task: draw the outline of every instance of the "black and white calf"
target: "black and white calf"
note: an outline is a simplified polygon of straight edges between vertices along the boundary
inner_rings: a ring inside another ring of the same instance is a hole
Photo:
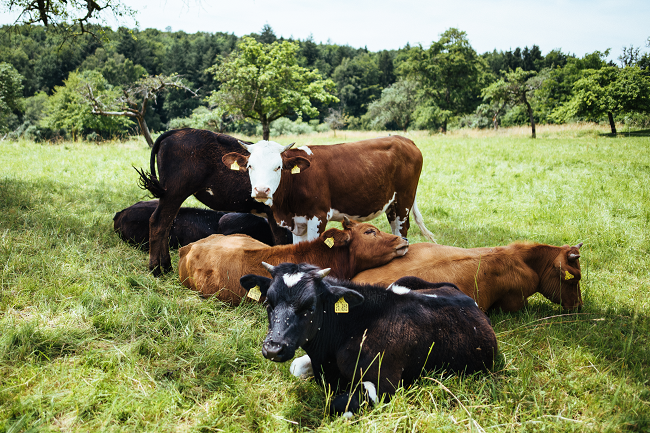
[[[470,373],[491,368],[497,351],[496,337],[489,320],[472,299],[458,290],[452,283],[433,284],[409,277],[399,280],[388,290],[382,287],[323,278],[330,272],[311,265],[284,263],[274,267],[264,263],[274,279],[253,275],[242,276],[240,283],[247,290],[266,296],[269,325],[268,333],[262,345],[262,354],[274,362],[284,362],[294,357],[297,348],[302,347],[307,354],[293,362],[291,370],[294,375],[322,374],[326,384],[342,393],[333,400],[332,411],[351,417],[367,397],[375,403],[382,395],[389,399],[398,386],[412,384],[424,370],[443,368],[455,373]],[[411,284],[418,285],[418,291],[409,290]]]

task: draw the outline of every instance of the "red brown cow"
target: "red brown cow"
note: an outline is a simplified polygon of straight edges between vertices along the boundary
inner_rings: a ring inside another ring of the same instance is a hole
[[[506,311],[518,311],[527,304],[527,298],[538,291],[548,299],[569,309],[582,307],[582,300],[579,282],[581,278],[579,259],[579,248],[583,245],[557,247],[549,245],[517,242],[506,246],[467,249],[426,243],[411,244],[408,254],[383,266],[362,272],[353,278],[353,282],[379,284],[388,286],[400,278],[407,276],[414,276],[430,282],[449,282],[458,286],[461,291],[475,299],[482,310],[499,309]],[[399,292],[401,287],[392,286],[391,290]]]
[[[276,222],[294,233],[294,243],[317,238],[325,229],[328,221],[341,221],[344,216],[359,221],[368,221],[386,212],[393,234],[406,237],[409,227],[409,212],[413,212],[414,219],[424,236],[435,242],[432,234],[425,226],[415,200],[417,187],[422,167],[422,154],[412,141],[398,135],[355,142],[322,146],[303,146],[292,150],[275,142],[261,141],[252,145],[240,144],[250,152],[250,156],[233,153],[225,155],[222,159],[227,166],[236,171],[248,171],[251,184],[251,196],[256,200],[269,206]]]
[[[297,244],[271,247],[247,236],[239,235],[224,236],[214,235],[184,247],[180,249],[179,274],[181,283],[205,296],[214,295],[220,299],[237,305],[247,293],[239,284],[239,277],[248,274],[269,275],[261,263],[278,264],[284,262],[300,263],[304,262],[327,268],[332,268],[332,275],[341,279],[349,279],[361,271],[388,263],[393,258],[404,255],[408,248],[408,242],[401,237],[381,232],[369,223],[357,223],[344,219],[343,226],[344,230],[330,229],[314,240]]]

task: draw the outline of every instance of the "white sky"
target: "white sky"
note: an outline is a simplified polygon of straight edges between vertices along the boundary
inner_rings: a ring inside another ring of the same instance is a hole
[[[291,37],[303,40],[312,34],[315,42],[328,42],[366,48],[372,51],[402,48],[407,42],[413,45],[420,43],[426,47],[448,28],[455,27],[466,32],[473,48],[480,53],[493,50],[505,50],[537,44],[544,55],[556,47],[579,56],[598,50],[612,49],[610,59],[615,60],[621,54],[623,46],[641,47],[642,52],[650,51],[646,44],[650,31],[650,0],[459,0],[443,2],[439,0],[405,0],[401,1],[375,0],[327,0],[323,1],[293,0],[274,1],[266,0],[121,0],[138,12],[139,29],[150,28],[180,30],[190,33],[198,31],[233,33],[238,36],[260,31],[267,22],[278,36]],[[3,12],[0,16],[0,24],[10,23],[15,17]],[[126,20],[123,25],[133,28],[134,22]]]

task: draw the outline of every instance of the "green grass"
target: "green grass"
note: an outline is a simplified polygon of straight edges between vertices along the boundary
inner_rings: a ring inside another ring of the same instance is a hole
[[[493,373],[462,378],[431,373],[407,389],[400,389],[392,401],[347,420],[326,416],[327,395],[315,380],[301,381],[288,374],[288,364],[275,364],[261,357],[260,344],[266,332],[266,316],[260,305],[227,306],[215,300],[205,300],[180,285],[176,273],[157,279],[147,274],[148,255],[121,242],[111,230],[114,213],[148,196],[136,186],[137,174],[130,166],[148,167],[149,150],[143,142],[95,144],[65,143],[56,145],[2,141],[0,167],[0,431],[364,431],[484,431],[488,432],[587,431],[650,431],[650,229],[650,137],[642,135],[611,137],[589,128],[552,130],[539,127],[536,141],[525,137],[526,129],[479,134],[462,130],[447,136],[411,134],[426,159],[417,199],[428,226],[440,243],[465,247],[501,245],[520,239],[559,245],[581,243],[584,309],[570,315],[537,294],[526,310],[511,314],[491,314],[502,355]],[[318,144],[351,141],[377,135],[338,132],[337,136],[280,137],[279,141]],[[425,241],[413,223],[409,237],[412,242]],[[385,231],[390,228],[383,217],[374,222]]]

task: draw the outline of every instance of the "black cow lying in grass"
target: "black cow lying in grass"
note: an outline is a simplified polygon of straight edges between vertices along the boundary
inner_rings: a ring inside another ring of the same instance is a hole
[[[488,318],[469,297],[452,284],[444,283],[432,284],[413,277],[401,278],[389,291],[382,287],[323,278],[330,272],[311,265],[284,263],[274,267],[264,263],[274,279],[253,275],[242,276],[239,283],[248,291],[259,291],[266,297],[269,325],[268,333],[262,347],[263,356],[273,361],[282,362],[292,359],[297,348],[302,347],[308,354],[293,362],[291,370],[296,375],[311,371],[322,374],[326,384],[341,393],[332,401],[332,412],[348,416],[357,411],[368,397],[374,403],[382,396],[389,398],[400,384],[408,385],[414,382],[424,370],[443,368],[456,373],[470,373],[491,368],[497,351],[496,337]],[[421,290],[409,290],[409,284]]]
[[[243,213],[229,213],[219,212],[207,209],[191,208],[180,208],[180,209],[171,226],[169,237],[169,244],[171,248],[179,248],[214,234],[222,234],[226,235],[238,233],[245,234],[271,246],[275,245],[274,238],[268,223],[265,219],[251,214]],[[151,216],[158,206],[158,200],[152,200],[139,202],[115,214],[114,219],[114,229],[122,239],[145,250],[148,250],[149,238],[149,222]],[[292,234],[286,229],[279,229],[285,233],[282,239],[284,244],[292,244]]]

